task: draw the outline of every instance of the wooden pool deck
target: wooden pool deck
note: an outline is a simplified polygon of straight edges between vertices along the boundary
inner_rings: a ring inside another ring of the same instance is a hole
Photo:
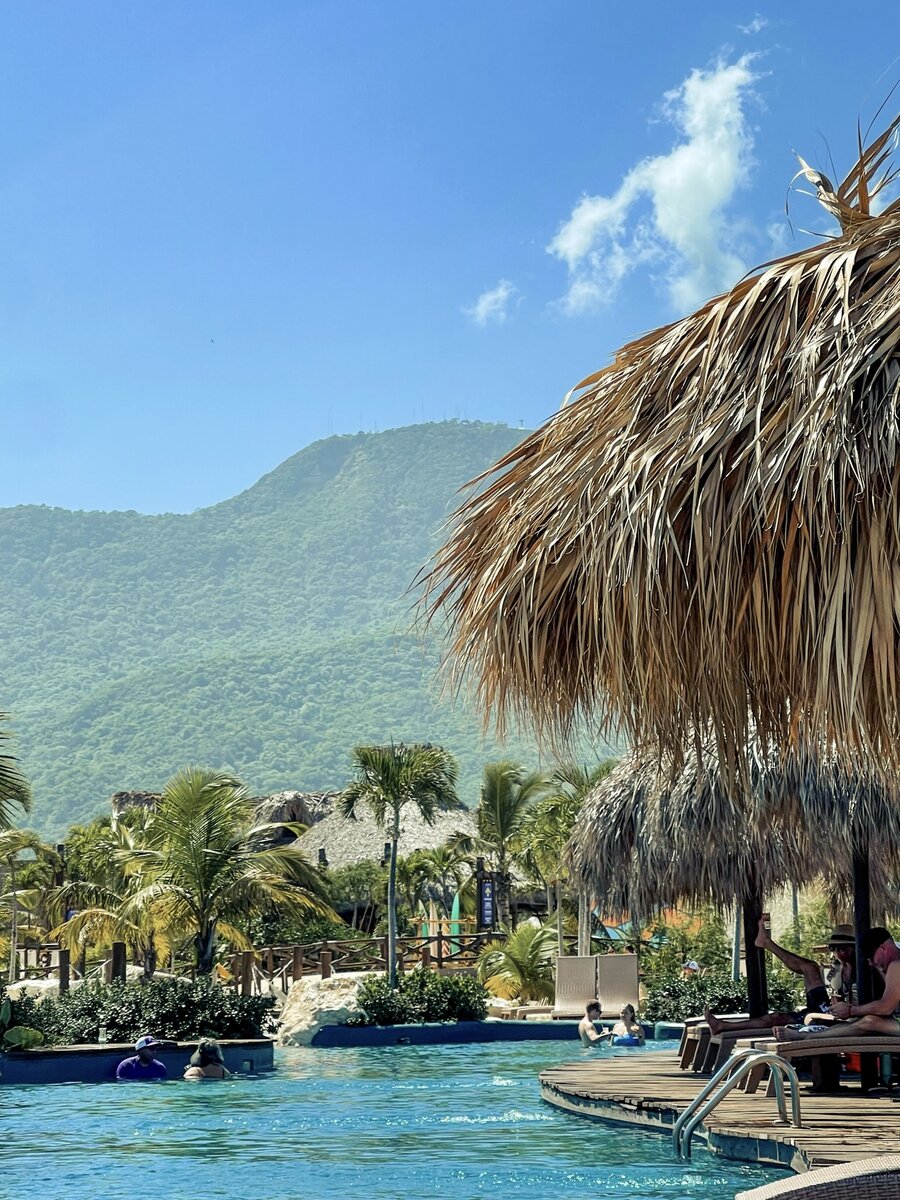
[[[736,1088],[719,1105],[697,1131],[696,1140],[707,1141],[710,1150],[730,1158],[804,1171],[900,1150],[900,1106],[887,1097],[869,1097],[853,1087],[836,1095],[809,1094],[808,1085],[801,1084],[801,1128],[778,1125],[775,1098],[765,1096],[765,1088],[749,1095]],[[666,1053],[603,1055],[546,1070],[540,1077],[542,1097],[551,1104],[582,1117],[651,1129],[670,1134],[677,1118],[707,1081],[704,1077],[680,1069],[678,1054]]]

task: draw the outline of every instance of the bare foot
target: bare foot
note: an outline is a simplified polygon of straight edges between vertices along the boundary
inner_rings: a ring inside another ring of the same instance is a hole
[[[758,948],[764,949],[768,947],[771,941],[770,933],[766,925],[766,917],[762,916],[759,921],[757,936],[754,941],[754,945]]]
[[[709,1008],[704,1008],[704,1019],[707,1023],[713,1036],[717,1036],[721,1032],[724,1027],[724,1022],[715,1016]]]
[[[773,1029],[774,1034],[776,1041],[788,1041],[803,1040],[804,1035],[789,1026],[780,1026]]]

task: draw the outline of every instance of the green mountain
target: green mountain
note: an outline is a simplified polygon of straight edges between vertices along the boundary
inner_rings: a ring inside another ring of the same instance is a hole
[[[436,678],[438,648],[411,631],[409,584],[438,543],[438,529],[458,502],[457,489],[515,445],[522,431],[483,423],[447,422],[328,439],[309,446],[231,500],[188,515],[85,512],[30,506],[0,510],[0,562],[5,580],[0,599],[0,707],[10,712],[22,767],[34,787],[34,825],[50,836],[103,810],[116,789],[153,790],[188,762],[232,769],[257,793],[341,787],[347,777],[350,748],[356,742],[418,739],[439,742],[458,755],[463,799],[474,800],[483,763],[504,754],[535,764],[538,752],[529,740],[482,741],[479,716],[440,696]]]

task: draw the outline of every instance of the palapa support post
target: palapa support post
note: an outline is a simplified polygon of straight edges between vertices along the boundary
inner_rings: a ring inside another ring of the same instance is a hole
[[[241,955],[240,978],[240,990],[242,995],[248,996],[252,994],[252,989],[253,979],[252,975],[253,961],[253,951],[243,951]]]
[[[124,982],[126,978],[126,944],[123,942],[112,942],[111,958],[110,977],[111,982],[119,981]]]
[[[768,1013],[768,1000],[766,978],[765,952],[754,944],[759,931],[759,922],[763,912],[763,900],[758,887],[754,884],[742,900],[742,908],[748,999],[748,1010],[750,1017],[759,1017]]]
[[[852,868],[854,923],[856,943],[856,978],[858,1004],[865,1004],[874,999],[872,969],[862,949],[862,939],[871,927],[871,893],[868,837],[863,844],[854,845]],[[861,1055],[860,1060],[861,1087],[868,1091],[879,1083],[878,1061],[876,1055]]]
[[[68,991],[70,986],[70,950],[61,947],[58,953],[58,988],[60,993]]]

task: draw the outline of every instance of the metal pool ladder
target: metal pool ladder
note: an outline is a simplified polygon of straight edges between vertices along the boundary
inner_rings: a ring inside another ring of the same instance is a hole
[[[720,1102],[751,1070],[767,1064],[771,1070],[780,1123],[787,1125],[788,1119],[784,1091],[784,1080],[789,1081],[791,1097],[791,1125],[801,1127],[798,1075],[793,1066],[774,1052],[748,1049],[736,1053],[717,1071],[679,1117],[673,1129],[673,1146],[678,1157],[691,1158],[691,1138],[696,1128]],[[720,1083],[719,1091],[714,1091]]]

